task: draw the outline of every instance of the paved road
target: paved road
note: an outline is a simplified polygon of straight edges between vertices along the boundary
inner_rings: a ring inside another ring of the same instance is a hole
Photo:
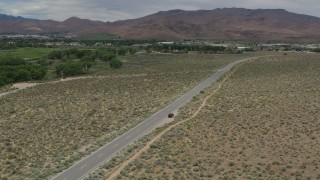
[[[133,128],[124,134],[118,137],[111,142],[105,145],[87,157],[80,161],[75,164],[52,179],[57,180],[74,180],[81,179],[96,168],[101,164],[109,160],[118,152],[128,145],[144,135],[148,132],[156,127],[161,121],[165,119],[170,112],[173,112],[183,106],[188,102],[195,96],[210,85],[215,82],[223,75],[236,65],[240,63],[250,59],[250,58],[234,62],[221,69],[187,93],[182,96],[172,103],[163,109],[154,114],[150,117]]]

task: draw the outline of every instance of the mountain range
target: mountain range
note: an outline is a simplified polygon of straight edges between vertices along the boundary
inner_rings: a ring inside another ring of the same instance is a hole
[[[141,18],[111,22],[94,21],[87,19],[81,19],[76,17],[72,17],[62,22],[51,20],[40,20],[17,17],[0,14],[0,33],[3,34],[13,33],[20,34],[61,33],[69,33],[75,35],[82,36],[104,34],[112,34],[123,38],[146,39],[180,40],[183,39],[251,39],[274,40],[312,40],[310,41],[320,40],[320,18],[311,16],[293,13],[282,9],[255,9],[255,10],[239,8],[222,8],[224,9],[190,11],[178,10],[163,11],[147,16]]]

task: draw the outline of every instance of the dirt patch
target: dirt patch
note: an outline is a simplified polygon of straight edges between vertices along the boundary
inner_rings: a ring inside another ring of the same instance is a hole
[[[15,89],[24,89],[30,87],[36,86],[37,85],[42,83],[16,83],[12,85],[12,88]]]
[[[7,86],[0,87],[0,94],[8,92],[14,90],[11,85],[5,85]]]
[[[65,79],[61,78],[60,80],[56,81],[55,81],[52,83],[62,82],[74,80],[82,79],[89,78],[93,78],[93,76],[86,76],[84,77],[73,77],[63,78]]]

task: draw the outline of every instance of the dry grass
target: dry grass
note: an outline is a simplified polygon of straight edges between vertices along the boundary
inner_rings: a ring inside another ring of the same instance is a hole
[[[231,73],[229,72],[228,76],[223,78],[223,79],[219,84],[215,90],[209,94],[203,99],[201,99],[202,101],[201,105],[198,108],[191,116],[181,121],[179,121],[175,123],[174,122],[163,130],[150,141],[140,150],[136,153],[129,159],[123,162],[120,166],[116,168],[114,172],[112,172],[108,178],[109,179],[111,180],[116,178],[127,165],[135,160],[143,153],[144,153],[150,149],[155,142],[162,138],[162,136],[163,136],[172,129],[179,125],[188,121],[196,117],[206,105],[207,104],[207,100],[213,95],[221,88],[223,83],[225,82],[228,77],[232,75],[232,73],[239,67],[233,69]]]
[[[0,87],[0,95],[2,93],[6,93],[6,92],[14,90],[15,89],[11,86],[13,85],[8,85]]]
[[[77,160],[126,131],[175,99],[211,74],[213,70],[243,57],[225,55],[153,55],[149,57],[145,55],[136,55],[128,58],[123,69],[108,72],[96,77],[57,83],[45,84],[23,90],[0,99],[0,174],[9,178],[18,179],[34,178],[43,179],[53,175],[69,166]]]
[[[245,64],[224,84],[221,90],[210,99],[204,109],[194,118],[184,124],[178,126],[169,132],[161,139],[150,146],[150,150],[142,155],[121,172],[120,179],[169,179],[173,178],[192,179],[276,179],[280,178],[313,179],[320,179],[320,153],[319,149],[320,139],[319,129],[320,125],[320,102],[319,95],[320,85],[318,77],[320,76],[320,60],[318,55],[291,55],[282,57],[263,59]],[[194,105],[190,104],[188,108],[194,109],[199,103]],[[186,118],[184,114],[181,118]]]

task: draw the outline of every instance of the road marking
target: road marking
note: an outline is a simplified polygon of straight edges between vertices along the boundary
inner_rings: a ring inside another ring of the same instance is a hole
[[[115,147],[119,144],[116,144],[112,147]]]
[[[138,132],[141,130],[139,129],[135,130]]]
[[[126,139],[128,139],[132,136],[130,135],[126,137],[128,138]]]
[[[98,155],[98,157],[102,157],[103,155],[103,153],[102,153]]]
[[[150,125],[148,124],[150,123],[146,123],[146,126]]]
[[[86,167],[88,165],[85,165],[80,168],[81,169],[82,169]]]

